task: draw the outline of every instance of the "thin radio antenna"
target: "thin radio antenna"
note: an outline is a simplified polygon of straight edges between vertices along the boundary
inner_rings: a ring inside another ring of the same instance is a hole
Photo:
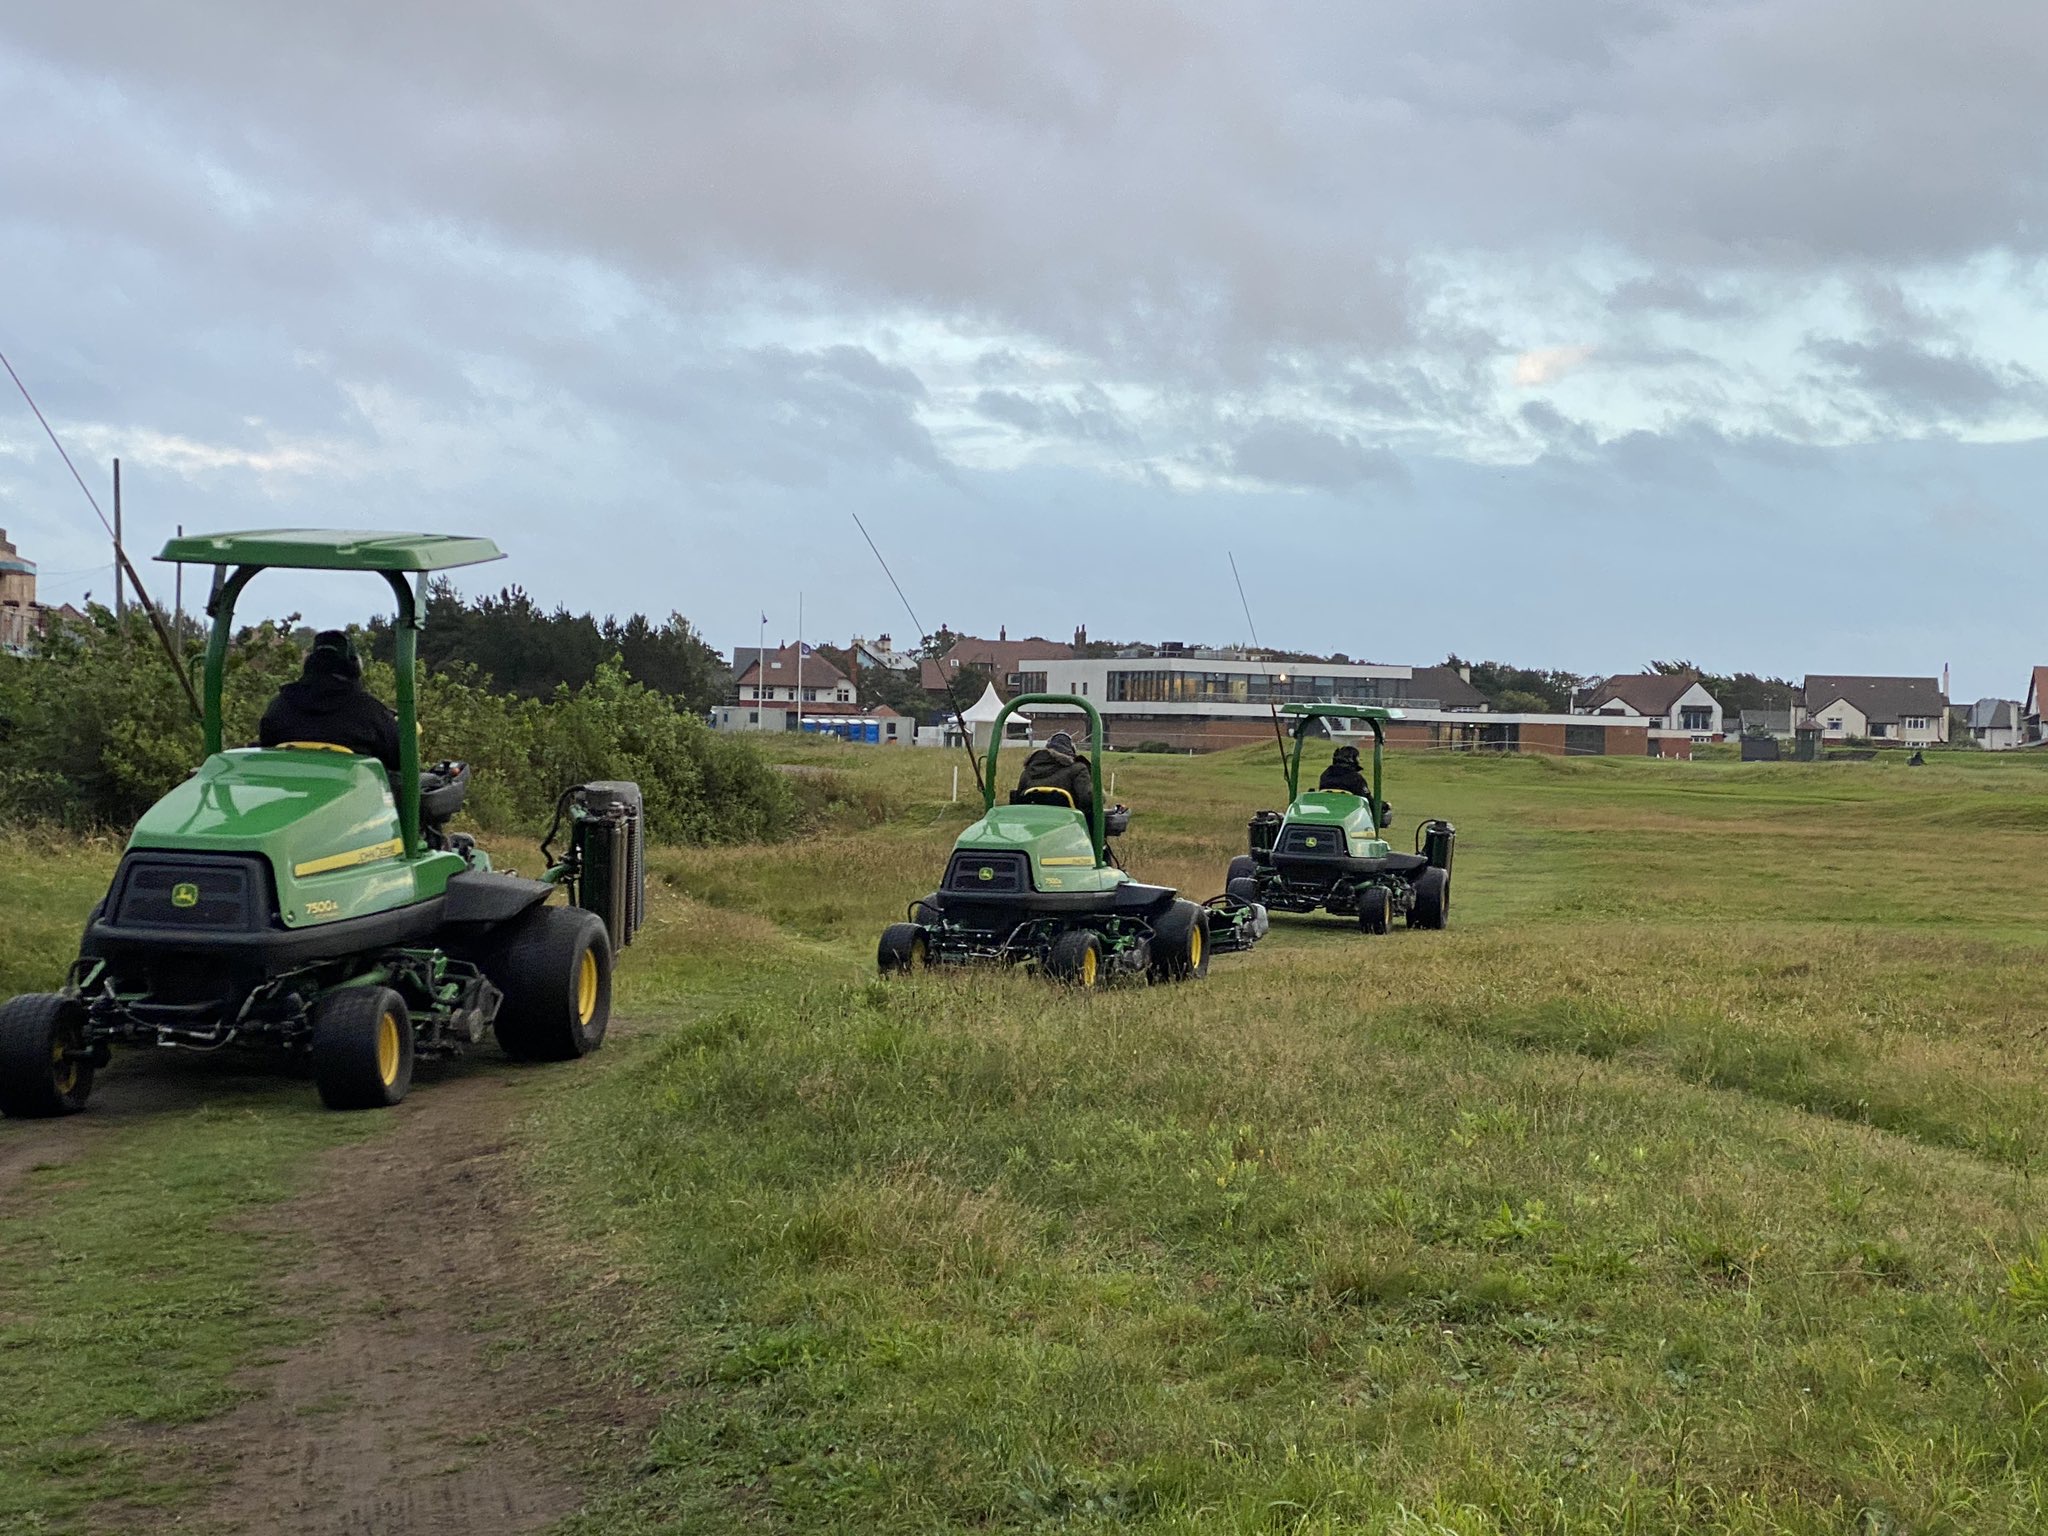
[[[1283,776],[1287,771],[1287,758],[1284,736],[1277,712],[1277,705],[1273,698],[1272,677],[1265,664],[1262,645],[1259,639],[1233,553],[1226,552],[1254,646],[1260,653],[1259,658],[1261,669],[1267,683],[1268,700]]]

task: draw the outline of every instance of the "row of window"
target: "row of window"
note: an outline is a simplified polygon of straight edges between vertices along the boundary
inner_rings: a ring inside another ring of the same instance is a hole
[[[1241,703],[1279,702],[1389,704],[1408,700],[1405,679],[1319,675],[1299,673],[1260,675],[1237,673],[1146,670],[1112,670],[1107,673],[1106,698],[1112,702]]]
[[[821,697],[840,702],[852,702],[852,695],[849,687],[840,687],[835,689],[805,686],[801,691],[803,701],[817,702]],[[751,700],[758,696],[768,702],[773,702],[779,697],[791,702],[797,702],[798,690],[792,686],[778,690],[772,684],[763,695],[758,688],[751,686],[743,691],[743,696]]]

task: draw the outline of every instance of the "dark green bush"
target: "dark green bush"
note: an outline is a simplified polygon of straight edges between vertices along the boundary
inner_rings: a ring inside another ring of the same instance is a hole
[[[418,683],[423,760],[460,759],[473,765],[469,813],[487,829],[532,830],[545,825],[560,788],[593,779],[634,779],[645,794],[650,835],[662,841],[748,841],[788,835],[801,817],[791,785],[743,741],[719,736],[663,696],[633,682],[615,661],[600,666],[592,682],[536,700],[493,692],[471,668],[426,675]],[[0,821],[54,823],[75,827],[127,826],[199,761],[202,736],[166,659],[139,617],[123,625],[96,609],[91,623],[52,635],[37,658],[0,657]],[[253,742],[261,715],[279,685],[297,674],[301,655],[282,626],[266,623],[242,632],[232,650],[223,692],[228,744]],[[393,698],[391,668],[372,662],[365,682],[381,699]]]

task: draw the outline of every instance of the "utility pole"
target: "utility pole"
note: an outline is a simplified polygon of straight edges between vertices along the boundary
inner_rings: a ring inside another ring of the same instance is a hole
[[[174,589],[175,630],[182,645],[184,635],[184,612],[182,600],[182,581],[183,563],[181,562],[175,567]],[[176,534],[180,539],[183,535],[182,523],[176,526]]]
[[[125,617],[126,607],[124,577],[123,524],[120,459],[116,458],[112,461],[113,477],[113,520],[115,612],[118,621]]]

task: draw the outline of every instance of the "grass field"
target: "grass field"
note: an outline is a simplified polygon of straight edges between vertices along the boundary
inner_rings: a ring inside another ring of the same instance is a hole
[[[588,1342],[593,1368],[631,1377],[670,1402],[647,1451],[572,1531],[985,1529],[1196,1532],[2030,1532],[2048,1529],[2048,1233],[2032,1177],[2048,1147],[2040,1042],[2048,1026],[2048,763],[1969,756],[1927,767],[1394,757],[1397,821],[1446,814],[1461,828],[1452,930],[1368,939],[1338,922],[1283,921],[1254,955],[1219,957],[1205,983],[1076,997],[1019,974],[936,974],[884,985],[871,974],[874,935],[932,882],[967,809],[945,803],[952,758],[806,745],[792,755],[837,774],[832,827],[775,849],[662,850],[651,928],[620,974],[629,1035],[537,1096],[519,1141],[563,1265],[564,1327]],[[231,1212],[278,1196],[311,1147],[375,1130],[283,1094],[109,1135],[8,1212],[0,1318],[0,1529],[56,1489],[75,1502],[123,1473],[76,1449],[121,1417],[207,1413],[234,1361],[264,1339],[263,1254],[232,1238]],[[1124,856],[1139,873],[1206,897],[1276,779],[1269,750],[1198,759],[1118,757],[1118,795],[1138,808]],[[182,1243],[163,1310],[114,1320],[138,1328],[232,1282],[242,1322],[214,1333],[204,1315],[160,1345],[177,1390],[140,1401],[54,1288],[121,1302],[140,1212],[100,1196],[148,1171],[151,1217],[221,1241]],[[23,847],[34,874],[15,894],[0,982],[43,985],[60,965],[113,851]],[[223,1147],[232,1136],[237,1177],[205,1176]]]

